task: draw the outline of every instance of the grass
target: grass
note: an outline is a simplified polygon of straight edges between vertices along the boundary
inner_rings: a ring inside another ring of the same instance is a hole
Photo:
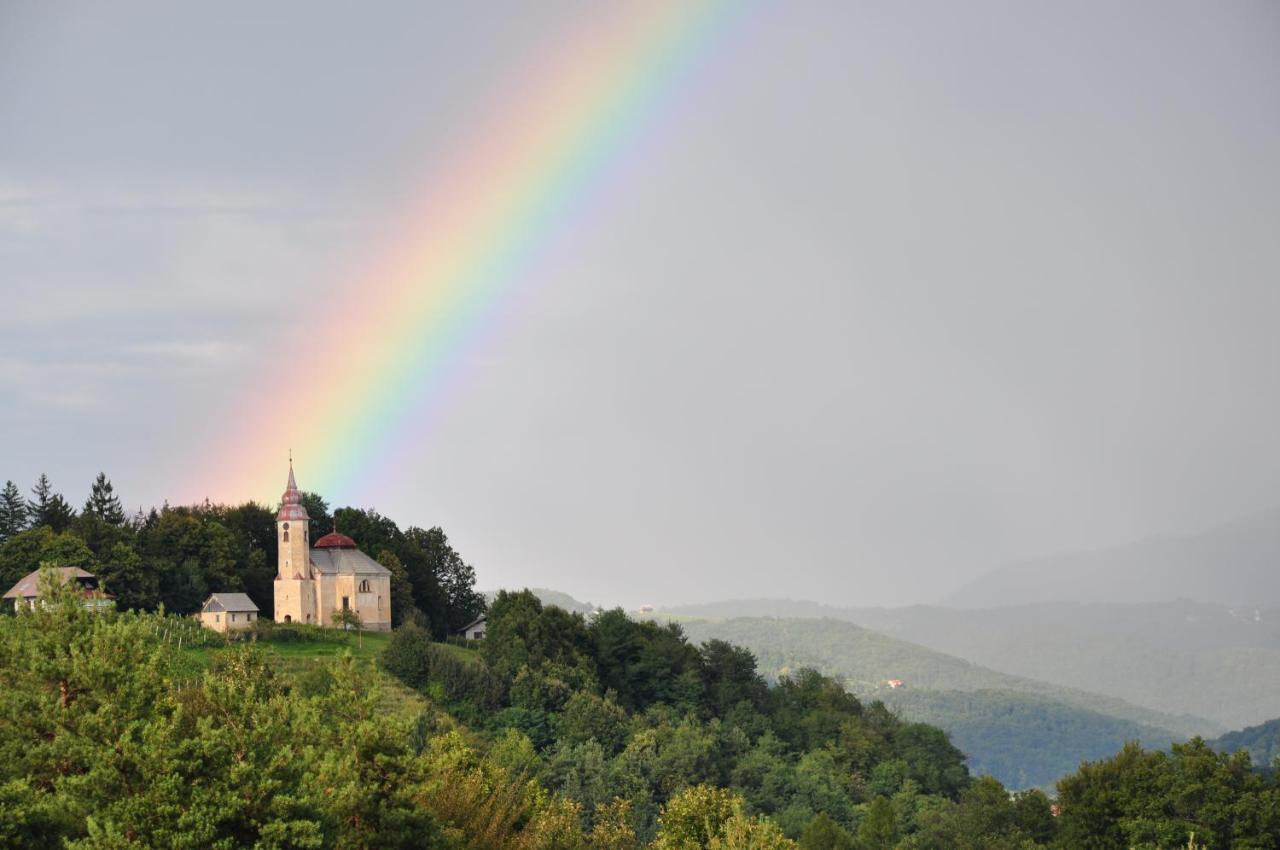
[[[359,662],[376,668],[378,658],[391,639],[391,632],[364,632],[360,634],[332,631],[332,638],[294,643],[258,641],[256,645],[264,651],[273,669],[291,677],[301,676],[316,666],[345,653],[349,653]],[[407,687],[390,675],[379,674],[380,698],[387,713],[415,716],[429,705],[427,700],[419,693]],[[225,652],[236,644],[230,643],[225,646],[183,648],[180,655],[183,672],[193,676],[206,669],[217,653]],[[476,663],[479,655],[473,650],[447,643],[436,643],[441,649],[468,663]]]

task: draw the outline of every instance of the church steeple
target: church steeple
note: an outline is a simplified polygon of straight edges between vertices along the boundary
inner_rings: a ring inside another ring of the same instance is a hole
[[[290,456],[287,486],[281,498],[281,503],[277,516],[278,546],[278,577],[284,579],[298,578],[311,579],[309,533],[309,516],[302,503],[301,492],[297,486]]]
[[[301,493],[296,483],[294,472],[290,457],[287,485],[281,499],[281,506],[277,515],[277,521],[308,521],[309,517],[301,500]]]

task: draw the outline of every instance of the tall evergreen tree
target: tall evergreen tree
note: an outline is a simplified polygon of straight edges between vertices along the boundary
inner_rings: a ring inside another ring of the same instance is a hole
[[[26,528],[28,514],[27,505],[18,488],[12,481],[6,481],[3,491],[0,491],[0,541],[6,540]]]
[[[75,516],[74,512],[61,494],[54,492],[47,475],[42,473],[32,491],[34,498],[28,502],[28,514],[31,527],[48,526],[56,533],[60,533],[69,527]]]
[[[115,495],[113,486],[104,473],[100,472],[93,483],[90,494],[83,509],[83,514],[94,517],[116,527],[123,525],[125,520],[125,515],[119,498]]]

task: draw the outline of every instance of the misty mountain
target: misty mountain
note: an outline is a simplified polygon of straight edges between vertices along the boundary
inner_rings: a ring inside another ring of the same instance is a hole
[[[1280,607],[1280,509],[1275,509],[1200,533],[1156,538],[1114,547],[1067,554],[1005,566],[964,585],[943,600],[944,606],[984,608],[1043,602],[1130,603],[1166,602],[1184,599],[1238,606]]]
[[[844,620],[1002,672],[1107,695],[1158,711],[1206,717],[1226,728],[1238,728],[1270,719],[1280,713],[1280,610],[1183,601],[1141,605],[1057,603],[986,609],[955,609],[926,606],[899,608],[835,608],[810,602],[762,600],[747,600],[674,608],[680,615],[711,617],[777,615]]]
[[[1248,750],[1255,766],[1265,768],[1271,768],[1280,764],[1280,719],[1274,719],[1262,724],[1228,733],[1208,742],[1213,748],[1226,752],[1235,752],[1242,749]]]
[[[595,611],[597,606],[591,602],[580,601],[569,594],[561,591],[545,588],[528,588],[545,605],[558,607],[566,611],[588,615]],[[485,591],[484,595],[487,602],[491,603],[497,591]]]
[[[982,610],[961,610],[927,607],[849,610],[843,615],[869,628],[1011,674],[1108,695],[1160,711],[1206,717],[1231,729],[1258,723],[1280,714],[1280,610],[1181,602],[1146,605],[1046,604]]]
[[[953,734],[953,742],[969,756],[971,769],[992,774],[1011,787],[1044,787],[1078,766],[1080,760],[1101,758],[1129,740],[1141,740],[1146,746],[1165,747],[1170,741],[1196,734],[1215,734],[1223,728],[1208,720],[1153,711],[1104,696],[1001,673],[846,622],[829,619],[740,618],[720,621],[687,620],[680,623],[690,639],[699,642],[716,638],[747,647],[757,656],[759,669],[773,678],[807,666],[839,678],[849,690],[863,699],[881,699],[908,719],[934,724]],[[897,689],[888,685],[891,679],[903,681]]]

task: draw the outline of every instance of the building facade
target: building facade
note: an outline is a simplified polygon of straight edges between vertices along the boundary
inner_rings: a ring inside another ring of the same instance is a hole
[[[390,571],[359,550],[352,539],[335,531],[321,537],[312,545],[309,539],[309,517],[301,500],[291,463],[288,480],[277,517],[278,570],[274,585],[274,620],[279,623],[298,623],[332,626],[335,610],[354,610],[367,630],[389,630],[391,626]]]
[[[215,593],[210,596],[203,605],[199,614],[199,619],[202,625],[215,631],[223,633],[251,629],[256,622],[259,608],[245,593]]]

